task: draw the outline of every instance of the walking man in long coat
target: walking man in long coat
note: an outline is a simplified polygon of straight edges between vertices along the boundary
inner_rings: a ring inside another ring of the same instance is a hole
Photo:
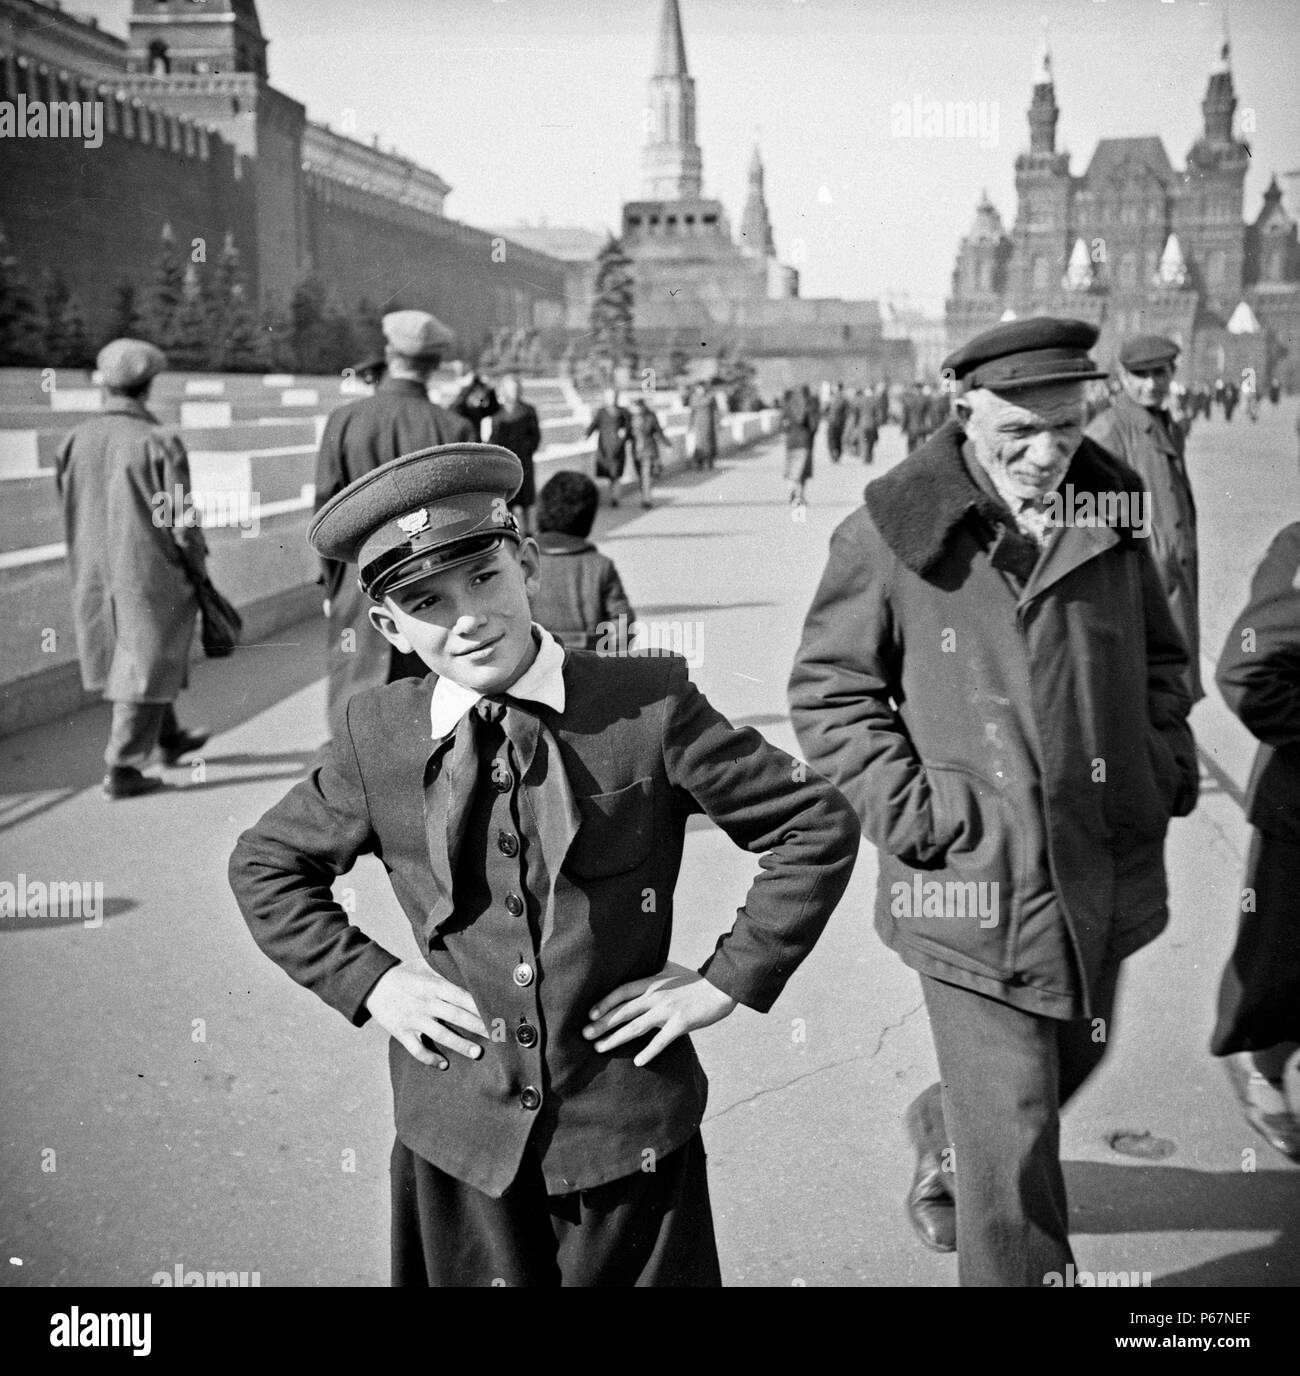
[[[1196,510],[1185,458],[1185,433],[1166,409],[1179,348],[1175,341],[1156,335],[1143,335],[1126,340],[1120,351],[1120,390],[1110,408],[1098,415],[1087,427],[1086,435],[1136,471],[1151,495],[1151,546],[1173,618],[1187,643],[1189,658],[1189,687],[1194,704],[1205,696],[1200,673],[1200,650]]]
[[[597,446],[595,462],[597,476],[605,478],[610,482],[609,497],[611,508],[619,505],[619,492],[631,437],[631,413],[619,404],[617,388],[609,387],[604,392],[602,405],[592,415],[586,431],[587,436],[597,435]]]
[[[321,440],[316,473],[315,510],[366,472],[400,455],[441,444],[471,439],[469,423],[429,400],[427,384],[452,336],[449,330],[427,311],[403,310],[383,316],[387,372],[373,395],[338,408],[329,416]],[[371,625],[368,615],[369,602],[341,562],[322,561],[326,616],[329,624],[328,671],[328,710],[332,732],[348,699],[359,690],[409,676],[423,677],[427,670],[417,656],[398,653]]]
[[[839,525],[789,683],[793,724],[808,761],[845,792],[880,855],[875,924],[882,939],[919,973],[941,1076],[909,1106],[906,1122],[918,1159],[906,1209],[923,1244],[957,1253],[962,1285],[1062,1285],[1072,1259],[1059,1141],[1060,1109],[1097,1067],[1113,1035],[1112,1014],[1120,961],[1156,937],[1167,921],[1164,839],[1169,820],[1194,806],[1199,775],[1187,719],[1186,658],[1146,544],[1127,523],[1143,495],[1137,476],[1082,436],[1083,382],[1099,375],[1088,354],[1098,331],[1086,322],[1038,318],[997,326],[944,361],[963,390],[951,419],[920,450],[866,488],[865,504]],[[1063,519],[1058,502],[1062,485],[1108,514],[1102,523]]]
[[[108,343],[96,359],[105,396],[101,414],[77,426],[63,441],[56,459],[56,480],[63,507],[74,608],[74,625],[83,685],[113,703],[103,793],[111,801],[158,791],[165,786],[162,779],[142,773],[156,751],[164,764],[174,764],[207,741],[207,733],[184,731],[172,706],[186,682],[190,648],[198,606],[190,576],[203,574],[207,548],[192,500],[187,454],[178,436],[161,427],[146,405],[152,380],[166,365],[165,355],[151,343],[125,338]]]
[[[516,373],[508,373],[501,379],[501,406],[491,418],[490,442],[502,446],[515,454],[523,468],[523,484],[512,500],[511,507],[523,533],[530,536],[535,533],[533,511],[536,500],[534,457],[542,442],[540,419],[536,408],[523,398],[521,381]]]

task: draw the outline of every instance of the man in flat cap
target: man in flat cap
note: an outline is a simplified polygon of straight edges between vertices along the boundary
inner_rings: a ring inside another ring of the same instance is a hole
[[[173,705],[186,681],[197,603],[190,576],[203,573],[207,548],[191,497],[188,458],[179,436],[161,426],[146,405],[153,378],[167,365],[162,351],[145,341],[121,338],[106,345],[96,358],[104,397],[101,414],[78,425],[62,442],[56,457],[56,481],[62,502],[74,607],[74,626],[83,685],[113,703],[103,791],[109,801],[138,796],[164,788],[163,780],[142,771],[153,758],[172,765],[207,741],[207,733],[181,729]]]
[[[839,792],[748,728],[733,728],[691,684],[683,658],[566,651],[531,618],[529,598],[538,588],[538,552],[508,509],[523,477],[518,459],[500,447],[466,443],[407,455],[363,477],[320,510],[309,535],[321,555],[357,563],[377,631],[432,672],[354,695],[318,767],[237,841],[230,880],[256,942],[283,969],[358,1026],[372,1017],[389,1032],[397,1134],[392,1157],[393,1282],[404,1285],[715,1285],[720,1282],[700,1128],[707,1086],[688,1034],[726,1017],[738,1002],[766,1012],[817,938],[846,886],[858,845],[857,821]],[[674,891],[688,818],[702,812],[762,862],[743,904],[698,973],[669,961]],[[350,923],[329,885],[364,853],[380,854],[420,954],[406,963]]]
[[[1198,563],[1196,510],[1186,463],[1184,430],[1169,413],[1169,400],[1179,347],[1173,340],[1150,333],[1125,340],[1118,355],[1121,389],[1110,406],[1088,424],[1086,435],[1136,471],[1152,497],[1152,550],[1174,620],[1188,645],[1188,686],[1194,703],[1205,696],[1200,673],[1200,641],[1198,607]]]
[[[432,446],[471,438],[468,423],[429,400],[428,383],[453,335],[429,312],[402,309],[385,315],[381,323],[385,341],[385,370],[372,395],[347,404],[332,412],[323,431],[317,463],[315,503],[317,511],[352,482],[399,455]],[[329,624],[328,669],[328,712],[332,731],[348,698],[357,690],[414,674],[421,677],[426,670],[416,656],[396,651],[371,624],[367,602],[342,562],[327,558],[322,561],[326,616]]]
[[[837,528],[789,682],[793,724],[808,761],[845,791],[880,858],[875,923],[882,940],[919,973],[941,1075],[907,1109],[906,1125],[918,1158],[906,1210],[922,1243],[938,1251],[957,1250],[962,1285],[1061,1284],[1071,1257],[1058,1141],[1060,1108],[1096,1068],[1108,1044],[1119,963],[1158,934],[1167,921],[1163,843],[1169,820],[1194,806],[1198,772],[1187,723],[1186,657],[1140,528],[1142,491],[1137,476],[1082,435],[1083,384],[1100,376],[1088,353],[1098,332],[1083,321],[1036,318],[997,326],[947,358],[944,375],[956,394],[952,417],[915,453],[865,489],[864,505]]]

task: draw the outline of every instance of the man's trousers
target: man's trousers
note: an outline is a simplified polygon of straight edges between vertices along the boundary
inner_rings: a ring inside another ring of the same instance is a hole
[[[495,1199],[437,1169],[397,1140],[392,1153],[392,1282],[394,1286],[673,1287],[717,1287],[721,1283],[707,1183],[705,1150],[699,1132],[686,1144],[657,1161],[655,1170],[624,1177],[591,1189],[564,1195],[548,1195],[538,1159],[527,1150],[518,1176],[502,1197]]]
[[[155,747],[159,745],[165,747],[177,741],[183,735],[171,702],[141,703],[113,701],[110,735],[104,758],[108,767],[142,769],[149,760]]]
[[[1060,1110],[1097,1068],[1114,1034],[1113,1011],[1119,964],[1104,971],[1092,1019],[1058,1020],[1029,1014],[988,997],[926,976],[920,976],[942,1080],[920,1094],[911,1114],[920,1138],[914,1145],[954,1164],[959,1284],[966,1286],[1042,1286],[1048,1272],[1062,1273],[1073,1258],[1068,1239],[1068,1210],[1059,1147]]]

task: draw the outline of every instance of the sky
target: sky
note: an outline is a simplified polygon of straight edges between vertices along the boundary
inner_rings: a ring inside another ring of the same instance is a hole
[[[760,144],[778,255],[801,268],[803,296],[904,297],[930,313],[941,313],[960,240],[984,188],[1009,226],[1015,215],[1014,160],[1029,141],[1025,115],[1046,20],[1061,113],[1056,140],[1081,175],[1099,137],[1158,134],[1177,168],[1202,127],[1200,105],[1223,31],[1223,0],[680,0],[690,71],[696,81],[698,138],[703,150],[705,194],[720,198],[738,228],[753,145]],[[642,122],[662,0],[258,0],[272,83],[306,105],[310,117],[413,157],[451,183],[447,214],[485,228],[528,222],[616,229],[623,200],[639,197]],[[1228,15],[1239,118],[1252,126],[1244,214],[1253,220],[1270,176],[1277,171],[1293,213],[1300,212],[1300,0],[1230,0]],[[907,126],[918,102],[975,102],[983,120],[975,136],[929,137]],[[69,11],[95,14],[109,30],[124,34],[130,0],[64,0]]]

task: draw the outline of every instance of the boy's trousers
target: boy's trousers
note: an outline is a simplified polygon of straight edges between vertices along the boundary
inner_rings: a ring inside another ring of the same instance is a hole
[[[394,1286],[497,1286],[572,1287],[615,1286],[721,1286],[707,1181],[705,1151],[698,1131],[688,1143],[655,1162],[655,1169],[624,1177],[598,1187],[565,1195],[548,1195],[536,1155],[526,1151],[518,1176],[502,1197],[496,1199],[450,1176],[395,1141],[392,1157],[392,1262]]]

